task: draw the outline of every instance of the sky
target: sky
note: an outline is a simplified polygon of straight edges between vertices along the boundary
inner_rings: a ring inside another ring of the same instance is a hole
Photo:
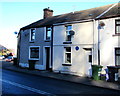
[[[53,14],[54,16],[58,15],[75,11],[78,11],[92,8],[106,5],[120,2],[117,0],[96,0],[99,2],[97,2],[93,0],[89,0],[89,3],[88,0],[84,0],[84,2],[80,0],[69,0],[69,2],[64,0],[33,0],[29,0],[29,2],[26,0],[1,0],[0,3],[0,44],[1,44],[6,47],[10,49],[17,49],[17,35],[14,34],[14,32],[19,32],[20,28],[25,27],[23,26],[29,25],[29,24],[39,20],[43,18],[43,9],[46,8],[50,7],[54,12]]]

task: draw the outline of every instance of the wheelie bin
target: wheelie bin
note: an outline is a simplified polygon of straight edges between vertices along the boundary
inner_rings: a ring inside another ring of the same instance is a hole
[[[36,69],[35,68],[35,62],[37,61],[33,60],[28,60],[29,64],[29,68],[27,69],[32,70]]]
[[[100,80],[100,73],[102,70],[103,66],[97,65],[92,65],[92,78],[95,80]]]
[[[108,75],[109,79],[108,80],[109,82],[113,82],[118,81],[118,71],[120,68],[119,66],[107,66],[108,70]]]

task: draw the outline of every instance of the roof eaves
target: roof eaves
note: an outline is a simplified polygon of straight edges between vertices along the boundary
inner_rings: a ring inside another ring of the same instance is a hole
[[[53,24],[54,26],[66,24],[71,24],[75,23],[86,22],[94,20],[92,19],[89,19],[85,20],[76,21],[66,22]]]

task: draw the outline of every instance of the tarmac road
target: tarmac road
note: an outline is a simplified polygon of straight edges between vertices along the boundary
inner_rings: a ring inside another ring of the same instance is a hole
[[[84,96],[86,94],[92,94],[96,95],[103,94],[105,96],[105,94],[111,96],[115,95],[118,96],[119,96],[119,92],[114,90],[107,89],[101,88],[90,86],[85,85],[81,84],[73,83],[65,81],[59,80],[54,79],[46,77],[38,76],[27,74],[16,72],[2,69],[2,79],[0,79],[3,83],[2,82],[3,87],[2,92],[3,90],[3,96],[5,96],[5,94],[9,94],[13,96],[17,94],[18,95],[24,95],[26,96],[31,94],[32,96],[39,95],[37,94],[42,95],[40,94],[49,96],[54,95],[60,95],[64,96],[69,95],[67,96],[71,95]]]

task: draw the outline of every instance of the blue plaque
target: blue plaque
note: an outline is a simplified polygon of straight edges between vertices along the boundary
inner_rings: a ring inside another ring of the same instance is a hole
[[[77,45],[75,48],[78,52],[79,48]]]

